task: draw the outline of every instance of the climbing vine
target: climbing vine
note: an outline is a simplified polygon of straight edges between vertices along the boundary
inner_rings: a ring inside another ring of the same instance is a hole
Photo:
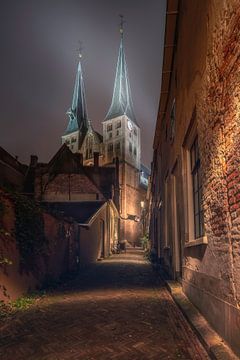
[[[15,231],[16,241],[20,254],[21,264],[30,271],[34,267],[35,261],[36,256],[44,254],[47,250],[47,240],[44,234],[44,224],[42,210],[34,200],[18,194],[14,194],[15,210]]]

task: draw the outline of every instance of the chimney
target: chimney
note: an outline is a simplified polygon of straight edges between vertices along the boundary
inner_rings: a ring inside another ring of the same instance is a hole
[[[99,166],[99,152],[94,152],[94,168],[98,168]]]
[[[38,162],[38,157],[35,155],[31,155],[30,160],[30,167],[36,167]]]

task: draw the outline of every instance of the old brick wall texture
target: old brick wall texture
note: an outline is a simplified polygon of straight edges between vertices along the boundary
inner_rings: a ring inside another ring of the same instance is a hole
[[[120,176],[121,198],[121,213],[122,217],[126,218],[127,214],[136,215],[140,218],[141,214],[141,201],[146,200],[146,190],[140,187],[139,182],[139,172],[134,168],[132,166],[125,163],[120,165]],[[127,240],[130,244],[134,244],[139,245],[142,234],[142,226],[140,222],[136,222],[131,220],[120,220],[120,239]]]
[[[100,200],[104,200],[103,196],[99,190],[94,184],[86,175],[82,174],[59,174],[53,177],[48,174],[43,174],[45,175],[36,177],[35,184],[35,195],[38,200],[53,201],[79,200],[77,201],[86,200],[94,200],[98,199]]]
[[[0,246],[0,260],[5,258],[11,261],[12,264],[0,263],[0,299],[6,302],[10,300],[14,300],[30,291],[33,291],[40,286],[46,281],[58,280],[60,276],[69,271],[74,271],[76,264],[76,251],[77,253],[74,224],[56,218],[48,213],[44,213],[44,221],[45,235],[49,242],[48,251],[45,256],[36,258],[36,268],[31,272],[24,270],[20,263],[20,257],[14,234],[15,222],[15,214],[13,202],[9,196],[1,192],[1,200],[4,204],[5,211],[1,221]]]
[[[208,0],[198,1],[182,0],[179,13],[177,42],[166,117],[162,123],[157,153],[160,158],[160,167],[154,181],[160,183],[160,197],[164,200],[164,186],[166,178],[171,176],[174,167],[177,183],[177,199],[179,230],[183,261],[183,288],[185,292],[213,326],[230,344],[236,352],[240,354],[240,166],[240,6],[239,0]],[[197,130],[200,153],[203,184],[204,227],[208,242],[207,246],[184,247],[187,234],[186,219],[187,215],[184,211],[186,204],[186,169],[183,156],[185,139],[194,113]],[[174,143],[167,140],[172,102],[176,98],[176,122]],[[162,245],[165,231],[164,216],[162,216],[161,225],[163,236],[160,240]]]

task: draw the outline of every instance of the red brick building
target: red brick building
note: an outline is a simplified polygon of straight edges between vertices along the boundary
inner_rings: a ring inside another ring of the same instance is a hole
[[[239,250],[240,236],[240,148],[239,144],[240,132],[240,5],[238,0],[221,1],[213,0],[208,1],[168,0],[167,5],[164,52],[160,101],[154,143],[154,154],[151,185],[152,197],[150,236],[152,244],[156,251],[160,264],[170,277],[180,280],[185,293],[200,310],[211,324],[239,355],[240,353],[240,254]]]

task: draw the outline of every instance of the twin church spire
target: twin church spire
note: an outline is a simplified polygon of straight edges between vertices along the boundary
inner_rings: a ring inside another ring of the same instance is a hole
[[[70,133],[78,130],[83,131],[89,129],[90,123],[88,117],[86,99],[82,68],[81,63],[81,54],[79,54],[79,60],[77,70],[73,95],[71,108],[66,112],[69,117],[69,122],[65,133]]]
[[[136,121],[133,109],[132,99],[130,85],[126,60],[123,42],[123,20],[121,16],[120,32],[121,36],[120,45],[117,64],[116,71],[112,101],[110,107],[106,116],[105,121],[119,116],[125,115],[131,120],[136,123]]]
[[[110,107],[106,116],[105,120],[111,119],[119,116],[126,115],[131,120],[136,123],[132,102],[131,92],[126,61],[125,53],[123,43],[123,20],[121,16],[120,32],[121,36],[115,79],[112,100]],[[84,132],[88,130],[91,125],[88,117],[85,91],[81,61],[81,53],[80,55],[75,82],[74,90],[71,108],[66,112],[69,117],[69,122],[66,130],[66,134],[79,130],[79,131]]]

